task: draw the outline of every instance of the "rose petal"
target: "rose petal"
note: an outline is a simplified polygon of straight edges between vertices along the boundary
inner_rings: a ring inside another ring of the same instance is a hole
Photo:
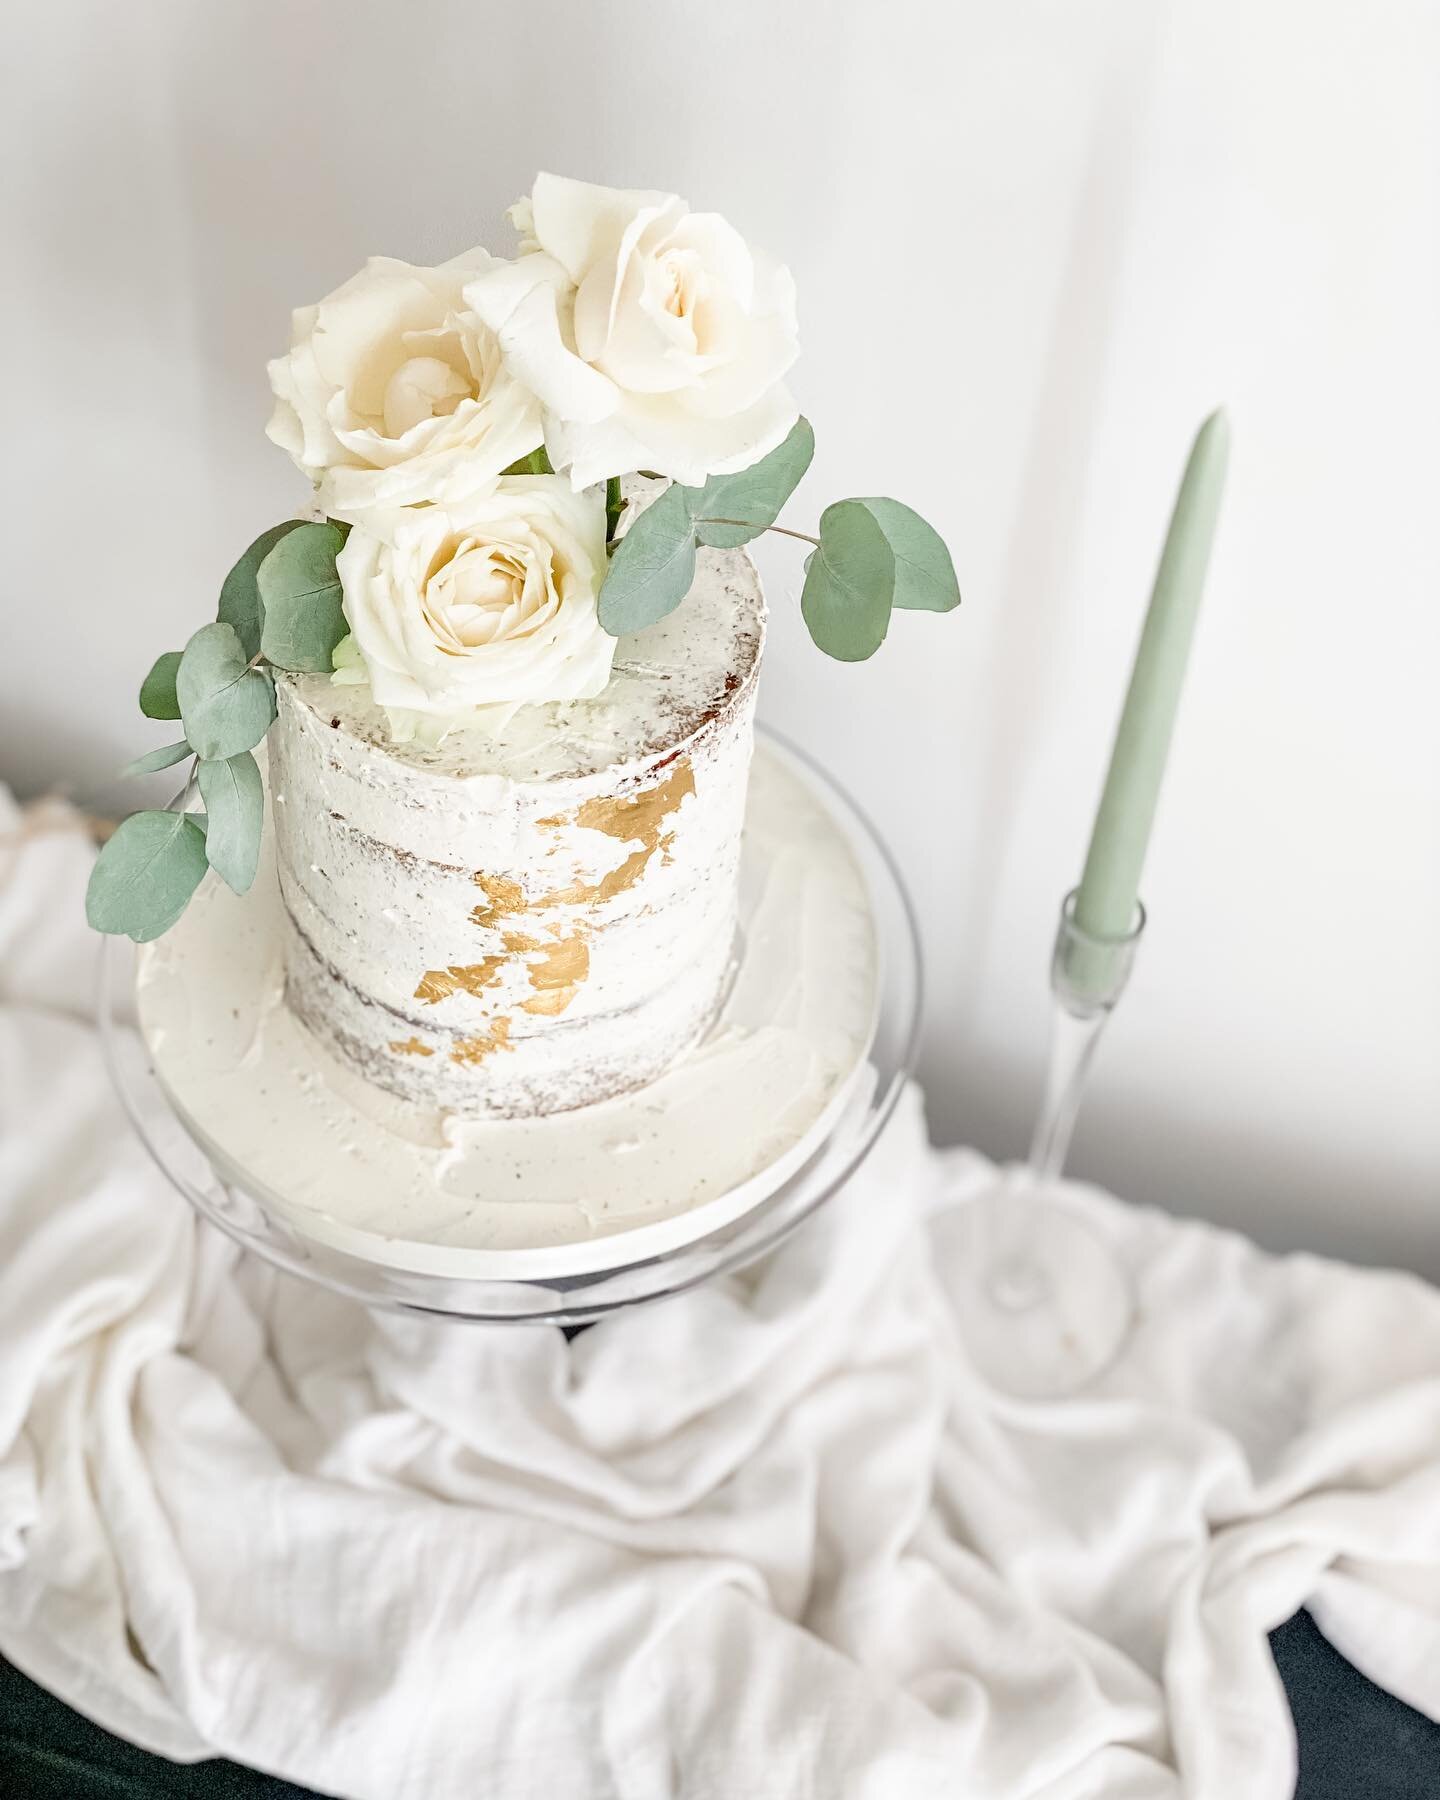
[[[650,469],[657,466],[646,460],[644,446],[630,430],[621,416],[617,414],[611,418],[592,423],[571,422],[547,414],[545,425],[547,449],[552,466],[567,471],[573,487],[579,490],[640,468]]]
[[[721,215],[713,213],[689,213],[675,223],[670,235],[674,247],[692,250],[711,275],[715,283],[726,291],[743,311],[751,310],[755,285],[755,258],[742,237]]]
[[[619,389],[640,393],[666,393],[690,385],[699,377],[684,354],[677,355],[674,334],[644,302],[643,286],[654,269],[653,263],[639,268],[633,261],[623,284],[622,304],[612,309],[614,319],[598,365]],[[577,323],[579,301],[587,291],[583,286],[577,303]]]
[[[556,290],[547,280],[535,284],[514,308],[496,333],[510,373],[534,393],[543,407],[565,419],[599,422],[616,409],[617,388],[603,373],[584,362],[566,345]]]
[[[541,172],[535,179],[530,200],[533,234],[541,249],[560,263],[572,283],[578,283],[589,268],[602,257],[615,252],[626,227],[638,210],[662,207],[677,197],[654,191],[614,189]]]
[[[778,312],[751,320],[737,328],[728,321],[723,348],[728,353],[714,357],[704,380],[696,383],[681,399],[686,410],[696,416],[716,418],[743,411],[757,403],[765,392],[785,375],[798,356],[799,344],[792,319]]]
[[[714,419],[686,413],[673,404],[628,395],[618,419],[639,449],[639,457],[630,466],[648,468],[689,485],[700,485],[712,474],[732,472],[749,466],[783,441],[799,415],[793,398],[782,384],[775,384],[753,405],[741,413]]]

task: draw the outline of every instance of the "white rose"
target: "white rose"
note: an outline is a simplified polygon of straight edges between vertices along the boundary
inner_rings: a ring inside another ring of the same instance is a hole
[[[487,483],[543,442],[539,408],[533,396],[505,370],[495,337],[463,304],[463,285],[494,260],[476,249],[432,270],[378,257],[324,300],[294,312],[291,351],[268,365],[277,404],[266,431],[317,485],[319,501],[330,514],[353,521],[372,507],[455,501]]]
[[[465,283],[465,303],[496,332],[510,372],[538,396],[545,410],[545,438],[553,466],[568,469],[576,488],[640,468],[696,486],[712,474],[745,468],[782,441],[799,415],[781,379],[798,352],[794,286],[787,270],[756,254],[718,214],[691,213],[674,195],[612,189],[541,174],[529,199],[511,212],[525,235],[524,253],[514,263],[497,262]]]
[[[378,705],[457,721],[477,708],[591,697],[603,691],[609,677],[615,642],[599,625],[596,600],[606,567],[604,502],[600,494],[576,492],[559,476],[514,476],[451,506],[393,509],[372,513],[352,530],[337,560],[345,614]]]

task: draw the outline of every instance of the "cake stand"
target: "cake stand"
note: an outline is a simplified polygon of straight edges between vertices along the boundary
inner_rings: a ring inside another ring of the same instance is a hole
[[[844,844],[859,874],[875,945],[874,1005],[865,1047],[850,1078],[806,1136],[745,1180],[662,1223],[615,1231],[577,1265],[572,1255],[499,1251],[472,1257],[354,1254],[354,1233],[327,1231],[309,1216],[303,1229],[286,1197],[223,1146],[177,1104],[133,1024],[137,950],[125,939],[106,939],[101,954],[99,1017],[108,1064],[127,1115],[161,1171],[200,1214],[249,1250],[287,1271],[371,1306],[490,1323],[582,1324],[629,1306],[661,1299],[741,1268],[775,1247],[839,1190],[869,1154],[913,1070],[919,1026],[921,975],[916,923],[902,880],[878,834],[843,791],[815,763],[772,733],[761,731],[756,753],[799,782]]]

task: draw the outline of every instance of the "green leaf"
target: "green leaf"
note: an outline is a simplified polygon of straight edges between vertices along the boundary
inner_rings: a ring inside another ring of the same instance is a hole
[[[333,521],[304,524],[281,539],[261,561],[257,580],[265,611],[261,647],[266,658],[274,665],[291,671],[330,672],[333,650],[348,631],[341,604],[341,586],[336,570],[336,558],[345,541],[346,531]]]
[[[177,763],[193,754],[191,747],[187,740],[182,739],[178,742],[155,750],[129,763],[121,772],[126,776],[135,776],[160,771]]]
[[[942,538],[919,514],[896,500],[870,496],[853,502],[868,509],[885,535],[895,559],[894,606],[913,610],[948,611],[959,605],[961,597],[950,553]]]
[[[870,657],[885,639],[896,582],[896,560],[883,528],[863,501],[845,500],[828,506],[820,518],[820,545],[807,560],[801,603],[803,616],[815,643],[822,651],[842,661],[860,661]]]
[[[241,640],[230,624],[217,622],[201,627],[188,642],[177,674],[176,687],[187,738],[198,755],[207,760],[223,760],[250,748],[264,737],[275,714],[273,682],[267,673],[248,667]]]
[[[504,476],[553,474],[554,470],[543,444],[527,455],[518,459],[501,472]]]
[[[158,720],[175,720],[181,717],[175,684],[182,653],[177,651],[163,653],[157,659],[142,683],[139,696],[140,709],[146,717]]]
[[[636,518],[617,545],[600,592],[598,610],[601,627],[613,636],[634,632],[660,620],[681,603],[693,583],[696,558],[696,535],[687,497],[693,492],[674,484]]]
[[[254,540],[230,570],[222,585],[217,615],[219,620],[232,626],[240,639],[248,661],[260,651],[264,617],[264,607],[257,581],[260,565],[275,545],[305,521],[288,520],[267,530]]]
[[[687,489],[700,543],[713,547],[730,548],[746,544],[774,523],[784,505],[809,468],[816,447],[810,422],[801,416],[782,443],[751,466],[734,473],[710,477],[702,489]],[[746,521],[742,524],[719,524],[716,520]]]
[[[254,756],[248,751],[222,761],[201,761],[197,775],[207,818],[206,852],[209,863],[235,893],[244,894],[252,885],[257,867],[263,819],[263,786]]]
[[[104,933],[128,936],[140,943],[159,937],[175,923],[206,871],[205,836],[193,819],[182,813],[143,810],[124,820],[101,850],[91,874],[86,897],[86,917],[93,928]]]

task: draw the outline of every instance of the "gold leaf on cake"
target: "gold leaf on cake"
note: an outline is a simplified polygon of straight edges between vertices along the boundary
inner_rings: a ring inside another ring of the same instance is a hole
[[[675,834],[668,833],[658,838],[654,846],[645,846],[634,852],[617,867],[593,883],[579,882],[546,893],[527,902],[522,897],[517,904],[501,907],[492,899],[490,904],[475,907],[469,916],[477,926],[495,927],[505,915],[521,911],[536,912],[552,907],[602,904],[629,890],[643,877],[652,858],[658,851],[667,862]],[[475,880],[490,893],[490,882],[518,889],[518,884],[505,882],[502,878],[476,875]]]
[[[495,1020],[489,1031],[470,1038],[458,1040],[450,1050],[450,1060],[458,1064],[474,1066],[480,1064],[488,1057],[498,1051],[511,1051],[514,1047],[509,1041],[511,1020],[507,1017],[502,1017]]]
[[[574,997],[574,988],[535,994],[521,1004],[521,1010],[532,1016],[553,1017],[565,1012]]]
[[[583,935],[578,932],[571,937],[561,938],[545,949],[538,959],[527,964],[531,986],[539,989],[551,989],[571,986],[587,978],[589,966],[589,951]]]
[[[666,780],[645,792],[623,797],[598,797],[582,803],[571,820],[560,816],[539,821],[541,828],[558,829],[573,825],[597,831],[621,841],[638,841],[651,851],[656,848],[664,820],[695,792],[693,773],[689,760],[680,760]]]
[[[522,1009],[535,1016],[555,1016],[569,1005],[578,987],[588,976],[589,958],[583,927],[549,945],[522,932],[502,929],[506,921],[556,908],[596,907],[613,900],[639,883],[656,853],[668,864],[675,834],[661,830],[664,821],[696,790],[689,760],[680,760],[666,779],[645,792],[623,797],[603,797],[584,802],[571,819],[558,815],[538,821],[544,829],[582,827],[640,847],[594,882],[579,880],[528,899],[520,882],[512,877],[477,871],[472,878],[486,899],[471,910],[471,921],[479,927],[501,929],[504,948],[511,956],[540,953],[538,961],[526,965],[536,994],[522,1004]],[[459,978],[476,972],[452,968],[427,974],[416,997],[433,1001],[444,998],[461,987],[474,994],[478,988]],[[478,985],[489,988],[499,976],[492,971],[505,959],[492,958],[474,968],[485,972]]]
[[[425,973],[415,991],[414,997],[433,1005],[461,991],[477,997],[486,989],[497,984],[507,959],[502,955],[489,957],[476,964],[429,971]]]
[[[642,878],[655,851],[651,848],[641,848],[594,884],[578,882],[566,888],[554,891],[535,903],[536,907],[557,905],[574,906],[602,904],[629,890]],[[673,842],[673,834],[667,834],[655,847],[665,853]]]
[[[559,938],[526,966],[530,983],[537,992],[532,998],[522,1003],[522,1010],[537,1016],[556,1016],[567,1008],[589,972],[589,949],[582,929],[569,937]]]
[[[391,1041],[388,1048],[393,1052],[398,1054],[415,1055],[428,1057],[434,1054],[434,1050],[413,1036],[409,1039],[402,1041]]]
[[[477,924],[487,926],[496,925],[505,917],[526,911],[528,906],[521,883],[510,878],[476,872],[472,878],[487,896],[488,905],[475,907],[471,916]]]

